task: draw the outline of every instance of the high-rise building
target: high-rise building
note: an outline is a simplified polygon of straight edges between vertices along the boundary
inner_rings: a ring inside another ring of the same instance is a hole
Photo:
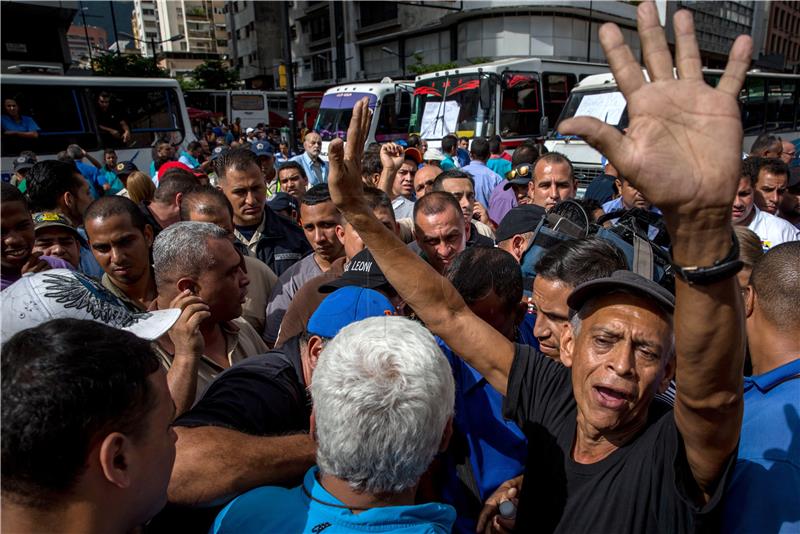
[[[764,49],[765,55],[774,57],[783,69],[795,72],[800,72],[800,1],[787,1],[773,0],[769,6],[768,26]]]
[[[72,24],[67,31],[67,41],[70,49],[70,53],[73,64],[77,64],[82,68],[90,68],[90,59],[108,51],[108,37],[105,29],[95,26],[88,25],[84,27]]]
[[[142,54],[150,57],[154,54],[158,54],[161,66],[169,71],[172,76],[189,72],[204,61],[226,59],[228,52],[228,35],[225,20],[223,0],[134,0],[134,8],[132,14],[133,31]]]
[[[282,60],[282,49],[281,4],[277,2],[265,2],[236,0],[225,2],[227,29],[230,36],[230,44],[231,64],[238,70],[240,79],[244,82],[247,88],[267,90],[278,88],[278,67]]]

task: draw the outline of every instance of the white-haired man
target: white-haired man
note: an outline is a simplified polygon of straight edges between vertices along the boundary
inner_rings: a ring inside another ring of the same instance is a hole
[[[445,448],[452,430],[454,383],[450,368],[431,334],[421,325],[402,317],[372,317],[345,327],[326,345],[319,358],[311,387],[314,406],[311,418],[311,431],[317,442],[317,466],[308,470],[302,485],[290,490],[278,487],[262,487],[244,494],[230,503],[217,517],[212,532],[321,532],[330,527],[332,531],[364,532],[402,530],[409,532],[450,532],[456,513],[449,505],[433,503],[415,505],[415,494],[420,479],[437,453]]]

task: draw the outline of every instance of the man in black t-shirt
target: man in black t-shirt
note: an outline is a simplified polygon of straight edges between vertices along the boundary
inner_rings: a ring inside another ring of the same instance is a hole
[[[104,91],[98,95],[96,109],[95,107],[96,120],[100,133],[103,148],[126,146],[131,140],[131,131],[127,121],[115,112],[112,106],[110,93]]]
[[[674,267],[693,283],[677,280],[673,321],[669,296],[651,282],[629,272],[580,286],[569,297],[577,318],[561,332],[561,365],[528,347],[515,345],[472,313],[454,288],[398,241],[373,216],[360,197],[361,183],[358,165],[370,122],[366,99],[355,105],[346,147],[337,139],[329,146],[331,197],[372,253],[389,281],[427,326],[506,397],[505,412],[520,421],[530,443],[526,479],[518,505],[518,532],[680,532],[713,529],[740,429],[744,348],[741,302],[734,276],[739,266],[729,216],[739,171],[742,133],[737,96],[750,61],[751,41],[741,36],[732,49],[730,63],[716,90],[704,84],[690,12],[678,11],[674,18],[678,80],[673,75],[673,62],[653,3],[638,5],[640,39],[651,82],[647,80],[615,24],[602,26],[600,38],[617,82],[628,103],[630,126],[627,136],[596,119],[581,116],[561,123],[561,134],[578,135],[602,153],[649,199],[662,209],[672,239]],[[656,393],[664,390],[677,368],[680,386],[673,411],[653,402]]]

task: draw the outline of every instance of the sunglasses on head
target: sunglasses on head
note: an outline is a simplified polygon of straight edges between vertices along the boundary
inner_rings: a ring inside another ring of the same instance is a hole
[[[521,164],[506,173],[506,177],[509,181],[519,177],[523,178],[532,175],[533,171],[533,165],[525,163],[527,164]]]

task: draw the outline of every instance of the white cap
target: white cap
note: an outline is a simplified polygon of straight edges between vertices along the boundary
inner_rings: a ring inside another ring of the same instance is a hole
[[[435,148],[430,148],[426,150],[423,156],[423,161],[431,161],[433,160],[442,161],[445,159],[443,153],[439,149]]]
[[[65,269],[53,269],[23,277],[0,293],[2,301],[2,331],[0,337],[4,343],[19,331],[37,326],[51,320],[65,318],[91,320],[130,332],[146,340],[157,340],[176,322],[181,312],[178,308],[137,313],[129,311],[119,299],[96,282],[81,273]]]
[[[251,134],[251,133],[255,132],[255,129],[251,127],[248,127],[245,131],[247,135]]]

